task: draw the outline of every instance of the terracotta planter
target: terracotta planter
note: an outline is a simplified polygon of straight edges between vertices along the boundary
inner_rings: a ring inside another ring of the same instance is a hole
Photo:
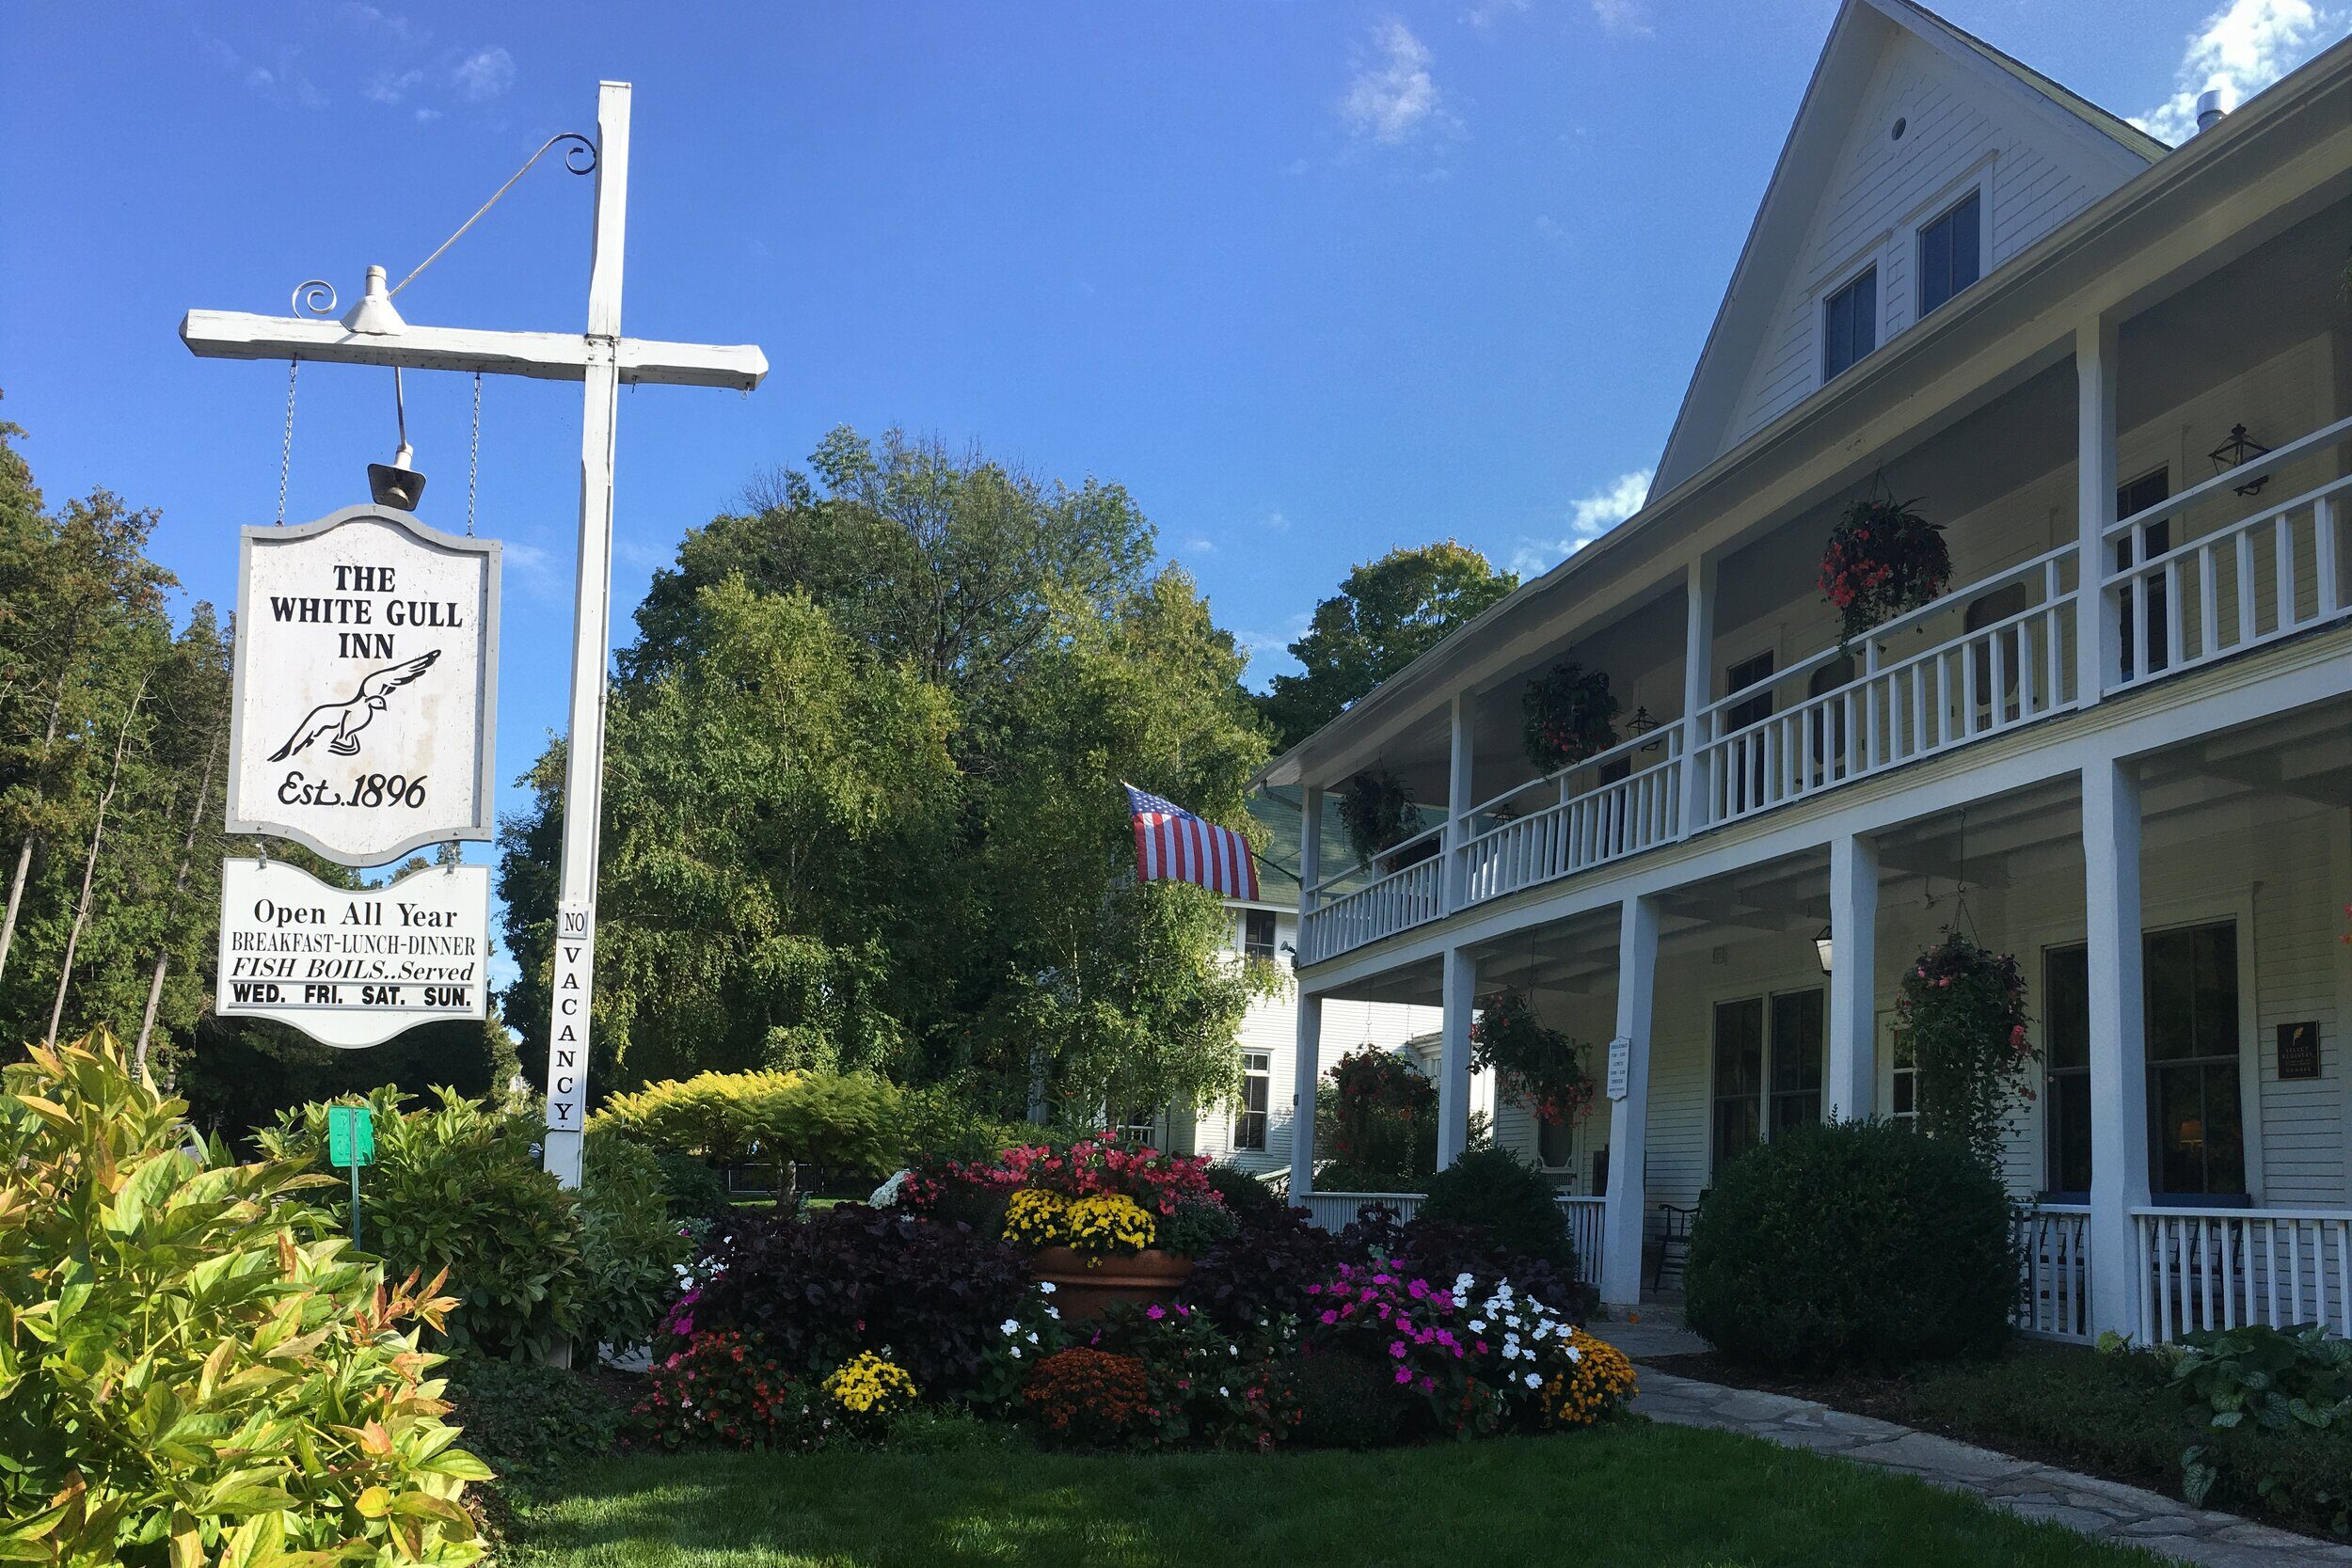
[[[1046,1246],[1036,1251],[1032,1262],[1033,1277],[1056,1285],[1054,1300],[1065,1323],[1091,1323],[1114,1301],[1170,1303],[1194,1266],[1191,1257],[1154,1249],[1092,1259],[1066,1246]]]

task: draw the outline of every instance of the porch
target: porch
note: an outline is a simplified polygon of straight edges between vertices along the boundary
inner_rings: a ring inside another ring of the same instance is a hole
[[[1827,1117],[1913,1117],[1915,1072],[1891,1030],[1896,984],[1909,959],[1955,924],[2024,964],[2041,1068],[2034,1100],[2014,1109],[2004,1140],[2004,1175],[2020,1210],[2025,1259],[2015,1313],[2023,1330],[2082,1341],[2108,1329],[2158,1340],[2210,1327],[2319,1322],[2352,1338],[2352,1067],[2340,1045],[2352,1011],[2352,954],[2341,942],[2352,895],[2352,706],[2339,653],[2319,702],[2236,725],[2170,724],[2163,708],[2070,771],[1951,796],[1905,814],[1899,795],[1862,832],[1854,815],[1823,816],[1678,880],[1671,862],[1577,903],[1510,906],[1480,921],[1461,942],[1355,974],[1344,994],[1369,1001],[1438,1003],[1446,1020],[1438,1074],[1442,1117],[1471,1102],[1468,1028],[1480,998],[1504,987],[1524,991],[1547,1023],[1585,1043],[1589,1073],[1603,1079],[1609,1039],[1626,1041],[1626,1091],[1574,1129],[1546,1128],[1508,1095],[1495,1104],[1495,1139],[1548,1169],[1574,1214],[1587,1275],[1612,1303],[1633,1304],[1655,1280],[1661,1209],[1699,1204],[1718,1165],[1788,1126]],[[1317,1222],[1338,1226],[1367,1201],[1410,1217],[1413,1195],[1312,1194]],[[2131,736],[2171,736],[2142,751]],[[1318,1004],[1302,996],[1302,1031]]]
[[[2340,633],[2352,608],[2344,529],[2352,481],[2352,344],[2317,302],[2332,297],[2352,203],[2340,200],[2229,258],[2184,261],[2175,281],[2041,348],[1998,383],[1879,444],[1850,443],[1807,488],[1719,498],[1732,516],[1648,545],[1613,576],[1557,568],[1553,597],[1510,600],[1465,643],[1458,681],[1397,698],[1398,717],[1362,726],[1360,737],[1293,758],[1304,793],[1311,881],[1303,894],[1298,961],[1311,967],[1535,891],[1603,879],[1636,863],[1688,854],[1703,840],[1906,769],[2052,741],[2103,703],[2195,676],[2300,637]],[[1949,545],[1952,585],[1933,601],[1845,642],[1814,578],[1824,537],[1849,502],[1915,493]],[[1619,713],[1606,749],[1540,774],[1521,748],[1521,696],[1533,679],[1565,659],[1606,676]],[[1327,855],[1324,792],[1373,778],[1420,805],[1410,835]]]

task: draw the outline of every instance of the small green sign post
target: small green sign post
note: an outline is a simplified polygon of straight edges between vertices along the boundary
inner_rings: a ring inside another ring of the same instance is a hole
[[[375,1150],[371,1108],[363,1106],[330,1106],[328,1116],[328,1153],[331,1165],[350,1169],[351,1190],[351,1227],[355,1250],[360,1245],[359,1169],[374,1162]]]

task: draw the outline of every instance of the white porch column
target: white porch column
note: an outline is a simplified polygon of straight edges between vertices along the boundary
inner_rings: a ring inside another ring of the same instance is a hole
[[[1654,981],[1659,935],[1660,907],[1653,897],[1626,900],[1621,909],[1615,1034],[1630,1042],[1625,1097],[1611,1101],[1608,1189],[1605,1196],[1604,1235],[1600,1292],[1605,1304],[1636,1307],[1641,1300],[1645,1218],[1645,1139]]]
[[[1444,857],[1440,880],[1444,911],[1451,912],[1463,907],[1467,884],[1465,863],[1460,851],[1468,836],[1468,811],[1475,802],[1472,798],[1473,750],[1465,694],[1458,691],[1452,697],[1450,720],[1450,759],[1446,830],[1441,842]]]
[[[2117,483],[2117,323],[2111,316],[2104,316],[2081,325],[2076,333],[2075,355],[2078,381],[2078,539],[2076,607],[2076,692],[2083,707],[2100,702],[2105,682],[2120,673],[2122,654],[2118,615],[2101,582],[2112,559],[2104,531],[2114,521]]]
[[[1289,1202],[1301,1205],[1313,1188],[1314,1126],[1323,1013],[1323,997],[1301,989],[1296,992],[1294,1100],[1291,1126]]]
[[[2090,1205],[2090,1330],[2134,1337],[2138,1331],[2144,1276],[2132,1209],[2150,1202],[2141,898],[2141,806],[2136,765],[2112,761],[2085,768],[2082,778],[2087,916],[2092,1176]]]
[[[1302,785],[1299,879],[1298,928],[1295,943],[1295,966],[1302,966],[1321,957],[1308,940],[1308,920],[1316,904],[1316,884],[1320,879],[1320,847],[1323,810],[1323,792],[1319,785]]]
[[[1465,1151],[1470,1106],[1470,1035],[1475,1000],[1477,979],[1475,960],[1465,947],[1450,947],[1444,953],[1442,975],[1442,1015],[1438,1081],[1438,1128],[1437,1164],[1439,1170],[1449,1166]]]
[[[1680,832],[1685,835],[1708,825],[1709,800],[1705,759],[1702,754],[1699,715],[1711,700],[1716,562],[1712,556],[1703,556],[1689,563],[1686,584],[1687,612],[1683,705]]]
[[[1879,890],[1879,854],[1874,839],[1847,833],[1831,841],[1830,892],[1833,964],[1829,977],[1828,1029],[1825,1056],[1826,1110],[1831,1119],[1856,1120],[1874,1114],[1877,1077],[1875,1009],[1875,940]]]

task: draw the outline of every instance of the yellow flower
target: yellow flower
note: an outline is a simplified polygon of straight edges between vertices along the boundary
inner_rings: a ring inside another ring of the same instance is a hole
[[[914,1403],[918,1391],[909,1373],[875,1352],[862,1352],[830,1374],[822,1384],[827,1394],[846,1412],[860,1416],[886,1414]]]
[[[1629,1400],[1636,1388],[1636,1375],[1629,1359],[1618,1349],[1577,1329],[1569,1342],[1581,1355],[1565,1370],[1554,1374],[1543,1387],[1543,1404],[1548,1418],[1556,1426],[1588,1426]]]
[[[1136,1253],[1151,1246],[1157,1232],[1153,1217],[1133,1199],[1123,1195],[1101,1194],[1075,1200],[1067,1209],[1067,1243],[1076,1250],[1099,1256],[1119,1253]]]
[[[1070,1204],[1061,1195],[1046,1190],[1030,1188],[1018,1190],[1009,1198],[1001,1231],[1006,1240],[1024,1246],[1038,1247],[1058,1243],[1068,1239]]]

